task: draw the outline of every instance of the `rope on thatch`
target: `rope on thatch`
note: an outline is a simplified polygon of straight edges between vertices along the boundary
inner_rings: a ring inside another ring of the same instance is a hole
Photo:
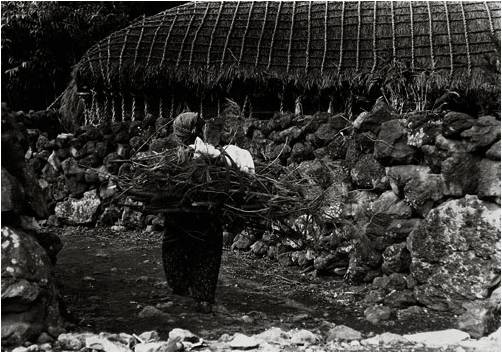
[[[290,32],[288,48],[286,73],[287,72],[288,74],[290,70],[291,60],[291,53],[293,37],[294,29],[294,21],[296,10],[296,2],[293,2],[292,19],[291,18]]]
[[[444,1],[445,14],[448,39],[449,54],[450,62],[450,80],[452,79],[453,75],[454,64],[453,57],[453,53],[452,42],[450,26],[450,18],[447,1]]]
[[[84,125],[88,125],[89,117],[89,109],[87,108],[87,104],[85,99],[82,99],[81,101],[82,103],[84,119]]]
[[[112,99],[111,116],[112,122],[115,123],[116,121],[116,114],[115,103],[116,105],[115,99],[115,95],[112,94]]]
[[[357,14],[358,19],[357,28],[357,34],[356,53],[356,60],[355,71],[358,72],[359,70],[359,64],[360,46],[360,42],[361,22],[361,1],[358,1]]]
[[[123,94],[122,93],[120,94],[121,100],[121,121],[125,121],[126,120],[125,117],[125,99]]]
[[[260,36],[258,41],[257,46],[255,61],[255,68],[259,67],[258,66],[259,59],[260,55],[261,45],[265,30],[266,23],[268,15],[269,7],[269,1],[266,1],[265,6],[265,12],[263,17],[263,21],[261,29]]]
[[[397,59],[396,52],[396,41],[395,22],[394,3],[393,1],[390,2],[391,6],[391,18],[392,38],[392,61],[395,63]]]
[[[103,66],[101,51],[101,44],[99,44],[98,60],[101,73],[101,78],[104,79],[106,78]]]
[[[245,116],[246,109],[247,109],[250,103],[250,100],[248,95],[246,95],[243,103],[242,108],[240,115],[243,116]]]
[[[160,29],[164,27],[164,25],[169,13],[167,12],[165,12],[160,24],[156,29],[154,33],[153,37],[149,50],[146,63],[146,66],[148,66],[152,57],[152,56],[154,45],[157,39],[158,33],[160,30]]]
[[[197,6],[197,2],[195,2],[192,15],[190,18],[189,24],[182,40],[178,54],[177,60],[175,65],[175,69],[177,70],[181,61],[185,43],[188,36],[194,20],[196,13]]]
[[[96,91],[93,90],[92,93],[92,113],[91,118],[89,122],[89,124],[93,124],[94,122],[94,121],[98,120],[99,116],[99,108],[97,100],[97,95]]]
[[[164,117],[163,106],[163,99],[161,96],[159,99],[159,118],[163,119],[162,118]]]
[[[213,28],[211,33],[208,50],[207,51],[207,60],[206,65],[208,69],[210,68],[210,64],[211,52],[215,33],[219,23],[223,8],[224,4],[224,1],[221,1],[216,20]]]
[[[196,31],[195,32],[191,45],[188,66],[190,68],[192,64],[194,50],[196,41],[198,37],[199,33],[201,29],[205,23],[209,9],[210,7],[208,2],[201,21]]]
[[[179,7],[177,7],[173,21],[171,22],[171,26],[170,26],[166,37],[164,43],[161,61],[160,62],[160,67],[163,67],[163,65],[165,61],[168,45],[168,44],[170,40],[173,29],[177,21],[179,14]]]
[[[171,95],[171,100],[170,115],[170,119],[173,119],[174,117],[174,111],[175,99],[174,95]]]
[[[433,25],[432,21],[433,21],[431,13],[431,9],[430,2],[427,2],[428,15],[429,23],[429,39],[430,49],[431,63],[431,67],[434,72],[435,66],[434,50],[433,33]]]
[[[322,76],[324,72],[325,63],[328,46],[328,35],[327,37],[328,29],[328,0],[326,0],[325,4],[324,23],[324,41],[323,54],[320,72]]]
[[[414,27],[414,21],[413,6],[411,1],[409,2],[410,16],[410,29],[411,49],[411,61],[410,68],[411,66],[411,71],[415,71],[415,56]],[[376,0],[375,2],[375,17],[376,15]]]
[[[492,38],[495,38],[495,33],[494,26],[492,18],[490,9],[489,9],[487,1],[484,1],[484,3],[488,18],[490,29],[490,31]]]
[[[259,84],[274,80],[308,89],[316,87],[323,89],[340,87],[342,82],[364,85],[369,81],[380,80],[383,74],[380,69],[394,60],[404,64],[403,68],[427,73],[432,85],[447,86],[451,89],[481,87],[485,82],[493,87],[489,55],[497,55],[497,37],[500,33],[500,6],[493,2],[465,2],[446,5],[442,2],[349,2],[246,2],[235,4],[209,2],[197,3],[197,12],[194,3],[189,3],[153,16],[141,19],[125,29],[114,33],[90,48],[76,68],[76,85],[99,90],[99,103],[103,105],[102,92],[121,91],[125,93],[146,90],[163,90],[178,83],[192,88],[211,89],[218,87],[229,87],[232,80],[251,80]],[[466,73],[473,74],[466,80]]]
[[[111,36],[108,36],[107,45],[107,59],[106,63],[107,73],[106,77],[108,85],[109,87],[111,84],[111,77],[110,62],[111,54],[110,50],[111,42]]]
[[[129,26],[126,31],[124,37],[124,39],[120,54],[118,67],[119,73],[122,71],[122,67],[123,63],[124,55],[125,50],[128,43],[128,41],[127,40],[129,35],[132,30],[133,26]],[[123,110],[122,110],[123,112],[125,111]]]
[[[106,117],[108,116],[109,108],[109,99],[108,95],[105,95],[104,102],[104,116]]]
[[[238,61],[237,66],[240,66],[243,56],[245,45],[246,40],[248,33],[252,16],[252,14],[255,2],[252,2],[250,7],[249,10],[244,32],[241,43],[240,52]]]
[[[371,71],[371,73],[374,73],[376,69],[377,63],[377,58],[376,37],[377,17],[377,6],[378,2],[376,0],[374,1],[373,20],[373,36],[372,40],[373,58],[373,63]],[[411,2],[410,5],[411,7]]]
[[[134,95],[132,96],[131,113],[131,121],[135,121],[136,103],[136,96]]]
[[[92,120],[93,120],[93,116],[95,107],[95,94],[92,89],[91,92],[91,100],[90,105],[89,112],[87,115],[87,119],[85,123],[85,125],[89,125]]]
[[[90,59],[89,57],[87,60],[87,63],[89,68],[90,74],[91,74],[93,78],[94,77],[96,76],[94,67],[91,60]]]
[[[471,65],[472,67],[471,61],[470,48],[469,41],[467,24],[463,2],[460,2],[460,4],[462,16],[464,31],[466,49],[467,61],[467,68],[469,76],[471,75]]]
[[[311,20],[312,2],[310,1],[307,3],[309,4],[308,13],[308,17],[307,24],[308,22],[307,29],[307,38],[306,51],[305,56],[306,54],[305,67],[305,73],[307,73],[309,68],[310,54],[311,31]]]
[[[142,24],[139,38],[138,39],[137,46],[136,44],[135,50],[133,62],[133,67],[136,67],[137,59],[139,53],[139,49],[142,42],[145,28],[145,15],[143,15],[142,20]]]
[[[272,36],[269,53],[267,68],[267,70],[269,70],[271,65],[273,49],[274,49],[275,43],[280,14],[281,14],[282,2],[279,2],[279,8],[278,8],[275,22],[274,27],[272,34]]]
[[[204,119],[203,104],[203,99],[202,96],[199,100],[199,117],[202,119]]]
[[[236,19],[240,3],[241,2],[237,2],[236,5],[233,15],[229,30],[227,34],[223,50],[221,59],[220,70],[223,69],[225,57],[231,35],[234,28],[235,20]]]
[[[342,1],[341,21],[340,36],[339,56],[339,63],[337,71],[337,75],[340,75],[343,59],[343,53],[344,33],[344,27],[345,7],[345,1]]]

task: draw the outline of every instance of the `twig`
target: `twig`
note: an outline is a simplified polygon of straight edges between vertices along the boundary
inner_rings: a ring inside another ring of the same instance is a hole
[[[276,162],[282,154],[284,150],[288,143],[288,138],[290,137],[286,137],[286,139],[281,150],[275,159],[262,170],[263,173],[266,170]]]
[[[277,274],[274,274],[273,276],[281,279],[289,283],[294,284],[300,284],[302,283],[295,280],[290,279]]]

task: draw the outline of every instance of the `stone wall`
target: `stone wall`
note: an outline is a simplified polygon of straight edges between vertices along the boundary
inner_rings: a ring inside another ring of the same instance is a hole
[[[312,222],[306,215],[292,221],[292,227],[304,235],[299,239],[278,238],[272,230],[259,234],[246,229],[235,236],[231,247],[275,259],[282,265],[299,267],[304,271],[319,275],[343,276],[347,281],[371,283],[373,289],[365,300],[369,304],[368,315],[382,311],[380,305],[389,306],[392,316],[410,306],[451,311],[460,314],[484,311],[483,322],[489,322],[493,315],[491,296],[497,295],[500,279],[500,117],[488,116],[473,117],[461,112],[442,110],[397,114],[380,98],[370,110],[351,120],[342,114],[317,113],[305,116],[278,112],[269,120],[245,119],[234,124],[238,145],[250,150],[256,160],[284,164],[304,178],[306,198],[322,197],[322,211]],[[123,122],[97,127],[83,127],[75,134],[59,134],[54,140],[39,130],[29,130],[30,146],[26,158],[37,174],[40,184],[48,193],[55,215],[49,218],[49,223],[96,224],[111,226],[114,230],[131,227],[162,230],[161,215],[146,215],[126,206],[131,201],[122,197],[109,175],[117,175],[123,167],[117,160],[123,160],[138,152],[158,151],[174,146],[169,121],[148,115],[143,121]]]
[[[28,341],[33,341],[49,332],[56,337],[61,331],[60,327],[62,323],[59,308],[59,295],[53,274],[53,266],[56,261],[56,256],[62,245],[58,237],[54,234],[43,231],[35,218],[46,218],[49,214],[44,193],[40,187],[34,171],[24,160],[24,152],[26,148],[26,120],[2,106],[2,165],[1,170],[2,192],[2,225],[1,234],[2,256],[1,291],[2,311],[2,346],[18,345]]]

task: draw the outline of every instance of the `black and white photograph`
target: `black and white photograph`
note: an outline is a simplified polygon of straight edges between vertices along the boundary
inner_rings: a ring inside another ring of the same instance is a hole
[[[501,352],[501,1],[3,1],[1,8],[1,352]]]

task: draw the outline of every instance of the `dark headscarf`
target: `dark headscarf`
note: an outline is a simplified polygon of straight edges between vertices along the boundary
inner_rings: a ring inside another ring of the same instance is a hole
[[[191,144],[195,141],[200,123],[199,122],[199,117],[198,113],[194,112],[186,112],[181,114],[176,117],[173,123],[173,131],[174,135],[178,141],[182,144],[186,145]]]

